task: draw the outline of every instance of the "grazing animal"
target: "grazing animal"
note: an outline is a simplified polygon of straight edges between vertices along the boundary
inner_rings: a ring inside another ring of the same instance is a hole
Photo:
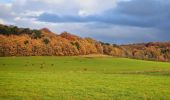
[[[87,68],[84,68],[84,71],[87,71]]]
[[[43,69],[43,66],[39,67],[42,69]]]
[[[45,63],[42,63],[40,68],[42,68],[40,69],[44,68]]]

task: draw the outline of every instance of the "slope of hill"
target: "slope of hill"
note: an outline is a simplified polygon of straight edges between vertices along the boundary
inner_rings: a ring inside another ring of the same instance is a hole
[[[72,56],[77,55],[98,54],[103,54],[113,56],[121,57],[125,57],[141,59],[155,60],[164,61],[169,61],[170,59],[170,42],[162,43],[157,42],[149,43],[134,44],[126,45],[118,45],[100,42],[95,40],[91,38],[82,38],[74,35],[67,32],[64,32],[60,34],[56,34],[50,31],[49,29],[45,28],[38,30],[26,28],[19,28],[16,26],[8,26],[0,24],[0,56]]]

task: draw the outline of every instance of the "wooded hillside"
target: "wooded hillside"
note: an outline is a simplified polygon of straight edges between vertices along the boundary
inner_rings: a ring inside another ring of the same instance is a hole
[[[34,30],[27,28],[19,28],[16,26],[12,26],[0,25],[0,56],[70,56],[77,55],[98,54],[104,54],[113,56],[124,57],[134,58],[141,59],[157,60],[164,61],[169,61],[170,59],[170,44],[169,42],[165,43],[147,43],[139,44],[121,45],[111,44],[98,41],[95,40],[91,38],[82,38],[74,35],[67,32],[64,32],[60,34],[56,34],[45,28],[38,30]]]

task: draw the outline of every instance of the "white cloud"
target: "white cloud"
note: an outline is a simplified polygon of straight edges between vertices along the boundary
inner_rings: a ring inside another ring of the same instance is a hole
[[[34,1],[41,1],[45,3],[52,4],[61,4],[65,2],[65,0],[31,0]]]
[[[19,13],[25,11],[25,10],[32,11],[41,11],[54,13],[59,14],[77,14],[77,15],[82,11],[86,12],[86,14],[91,14],[100,13],[108,9],[113,8],[114,8],[119,0],[107,0],[107,2],[106,2],[102,0],[14,0],[12,3],[12,8],[15,12]]]
[[[115,7],[117,3],[118,0],[107,0],[107,2],[106,2],[102,0],[82,0],[84,1],[80,0],[75,0],[75,1],[77,5],[78,6],[79,6],[80,11],[83,11],[87,13],[85,14],[91,15],[103,12],[104,11]]]
[[[84,11],[85,10],[80,10],[78,13],[79,16],[88,16],[89,15],[88,12]]]
[[[34,16],[35,17],[40,15],[45,12],[43,11],[33,11],[28,10],[24,11],[24,12],[20,14],[20,16],[25,17],[29,17]]]
[[[13,0],[12,2],[5,4],[0,4],[0,17],[6,19],[6,17],[10,19],[7,20],[14,18],[13,19],[17,17],[23,17],[34,16],[38,16],[44,12],[53,13],[53,14],[62,15],[73,15],[82,16],[93,15],[97,13],[101,13],[106,10],[112,8],[114,8],[119,0],[107,0],[107,2],[106,2],[102,0]]]
[[[0,17],[5,17],[11,14],[11,12],[12,8],[11,10],[12,4],[0,4],[0,9],[1,7],[0,13]]]
[[[3,19],[0,19],[0,24],[4,24],[4,23]]]
[[[100,13],[104,11],[104,10],[112,8],[116,6],[116,2],[119,0],[109,0],[106,2],[105,2],[102,0],[85,0],[87,1],[81,0],[13,0],[12,2],[5,4],[0,4],[0,18],[4,20],[4,21],[12,24],[21,25],[21,24],[26,22],[27,21],[34,23],[36,21],[31,18],[31,17],[35,17],[45,12],[61,15],[69,15],[86,16],[91,14]],[[37,21],[36,24],[38,23]]]

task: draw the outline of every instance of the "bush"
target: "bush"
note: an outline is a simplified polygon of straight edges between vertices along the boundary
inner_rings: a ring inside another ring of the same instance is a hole
[[[38,30],[32,30],[32,37],[33,39],[37,39],[42,37],[42,32]]]
[[[45,45],[46,43],[46,45],[50,42],[49,38],[44,38],[43,41]]]
[[[73,45],[76,46],[77,49],[80,50],[80,44],[77,42],[69,42]]]

